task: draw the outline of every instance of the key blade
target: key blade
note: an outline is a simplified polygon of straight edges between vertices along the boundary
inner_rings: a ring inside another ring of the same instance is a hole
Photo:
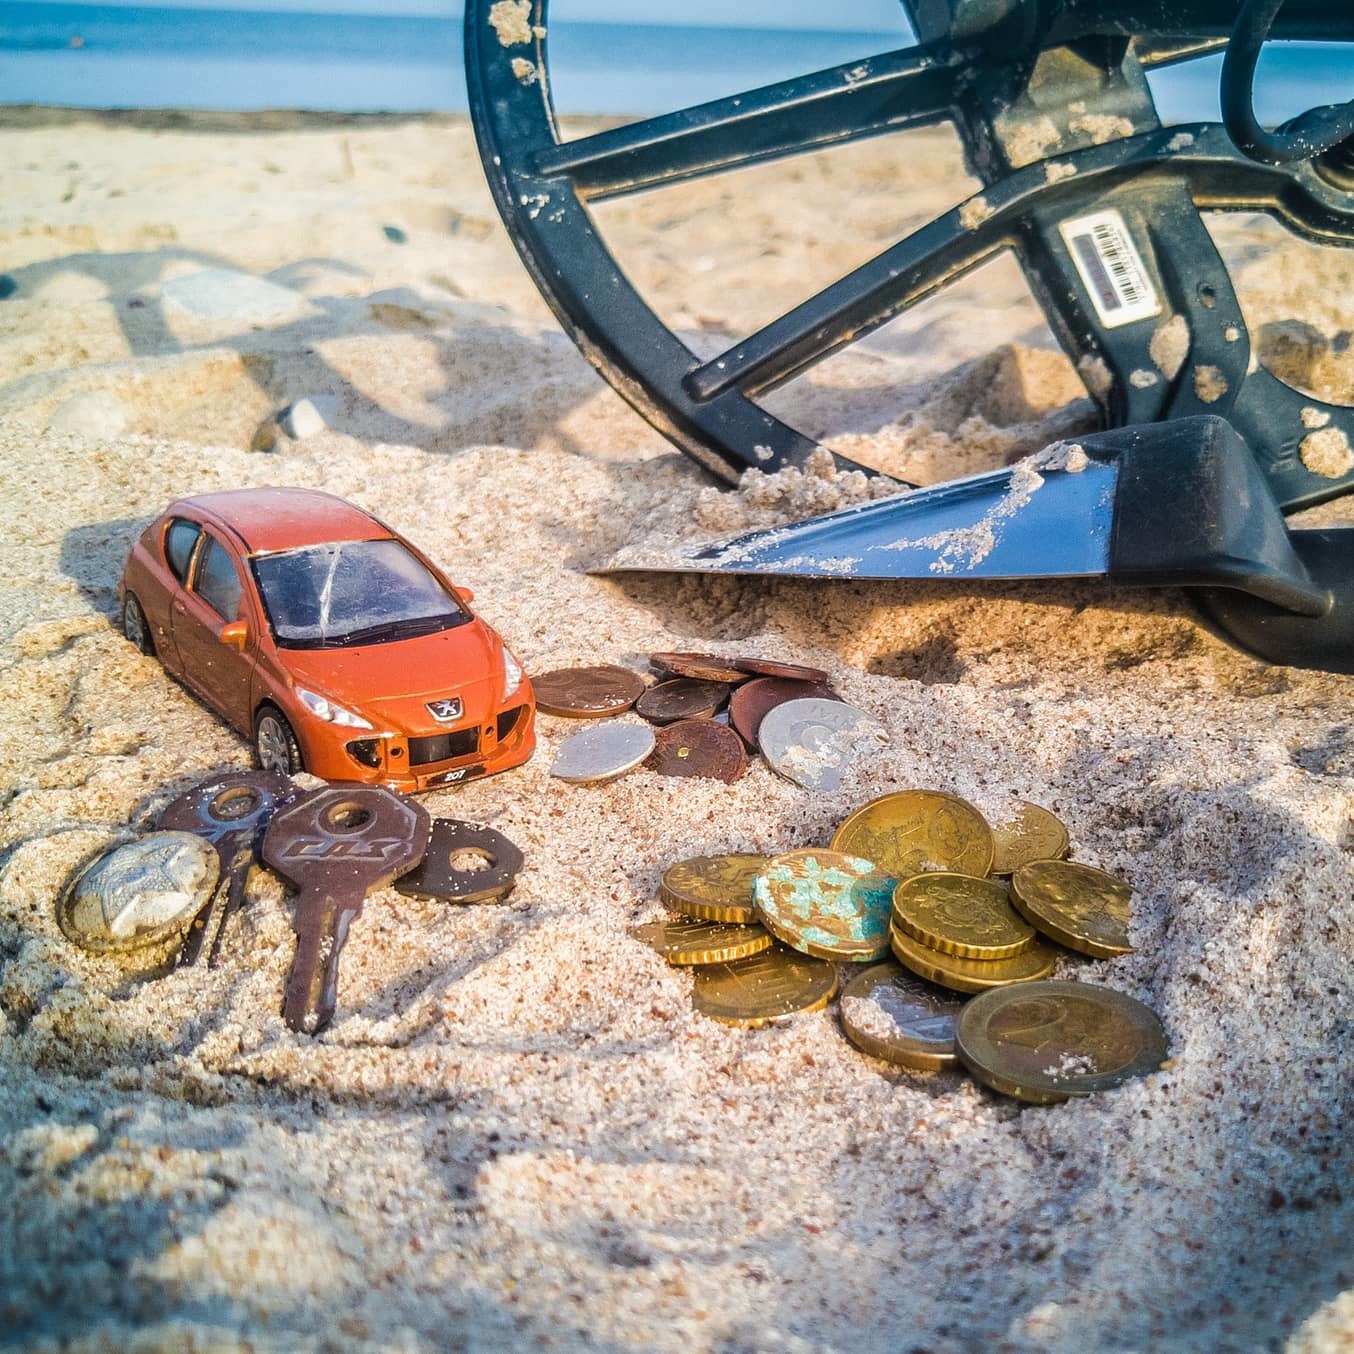
[[[313,1035],[329,1025],[336,1009],[339,962],[353,917],[359,909],[338,902],[327,893],[306,893],[298,899],[294,925],[297,936],[296,950],[284,993],[283,1014],[285,1022],[292,1031]]]
[[[597,573],[642,571],[705,572],[875,579],[1010,579],[1101,576],[1108,572],[1118,465],[1055,447],[1018,465],[879,500],[787,526],[749,533],[721,543],[691,547],[664,559],[649,551],[621,556]]]

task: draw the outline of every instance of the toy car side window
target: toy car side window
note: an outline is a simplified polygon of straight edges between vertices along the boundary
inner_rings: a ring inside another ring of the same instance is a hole
[[[186,582],[188,569],[194,548],[202,531],[197,524],[184,519],[174,519],[167,528],[164,539],[164,548],[166,559],[175,577],[182,583]]]
[[[193,583],[194,589],[224,621],[233,621],[238,617],[242,591],[240,578],[230,554],[218,541],[209,535],[206,539],[199,556]]]

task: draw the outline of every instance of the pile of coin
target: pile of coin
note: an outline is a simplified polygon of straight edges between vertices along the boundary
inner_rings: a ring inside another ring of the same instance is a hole
[[[606,722],[566,738],[559,750],[551,774],[575,784],[609,781],[642,764],[662,775],[707,777],[733,783],[745,773],[750,752],[758,752],[776,772],[809,789],[836,790],[846,769],[889,737],[880,720],[838,698],[822,669],[752,657],[725,658],[699,653],[659,652],[648,659],[659,679],[650,684],[638,673],[615,665],[562,668],[532,678],[539,711],[548,715],[605,720],[631,710],[646,723]]]
[[[983,1085],[1033,1103],[1051,1103],[1092,1093],[1154,1070],[1168,1054],[1160,1019],[1132,997],[1090,984],[1048,981],[1060,947],[1091,957],[1129,954],[1129,885],[1099,870],[1068,860],[1067,830],[1045,808],[1019,801],[1009,818],[992,828],[976,808],[951,793],[911,789],[875,800],[854,813],[838,828],[829,847],[794,850],[774,857],[745,854],[696,857],[673,865],[663,874],[659,896],[684,919],[652,923],[636,933],[674,964],[697,966],[692,1000],[697,1011],[725,1023],[753,1027],[826,1006],[837,991],[837,963],[872,965],[852,975],[841,997],[841,1022],[849,1039],[871,1055],[914,1069],[934,1070],[962,1064]]]
[[[337,998],[338,961],[351,923],[371,891],[392,883],[404,894],[462,903],[503,901],[510,893],[524,858],[505,836],[487,827],[448,819],[431,820],[423,808],[391,790],[369,785],[324,786],[306,792],[288,777],[263,770],[213,776],[174,800],[159,814],[158,830],[105,849],[76,867],[57,900],[57,921],[69,940],[96,953],[156,959],[155,970],[195,964],[215,923],[209,966],[215,966],[231,916],[243,905],[248,875],[264,863],[298,889],[293,922],[297,944],[282,1011],[290,1028],[313,1035],[331,1021]]]

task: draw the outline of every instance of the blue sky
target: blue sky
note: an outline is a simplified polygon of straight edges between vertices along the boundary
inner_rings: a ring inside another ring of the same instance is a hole
[[[904,21],[900,0],[835,0],[827,6],[820,0],[682,0],[672,7],[636,6],[632,0],[560,0],[552,7],[555,17],[603,22],[708,25],[722,27],[752,27],[894,32]],[[204,9],[243,9],[290,10],[388,15],[453,16],[461,14],[460,0],[86,0],[104,5]],[[83,0],[59,0],[63,3],[79,3]]]

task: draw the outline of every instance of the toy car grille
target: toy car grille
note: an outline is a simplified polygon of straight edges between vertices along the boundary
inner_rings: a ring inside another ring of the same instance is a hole
[[[426,765],[476,753],[479,749],[479,729],[477,727],[447,733],[409,739],[409,761],[412,766]]]

